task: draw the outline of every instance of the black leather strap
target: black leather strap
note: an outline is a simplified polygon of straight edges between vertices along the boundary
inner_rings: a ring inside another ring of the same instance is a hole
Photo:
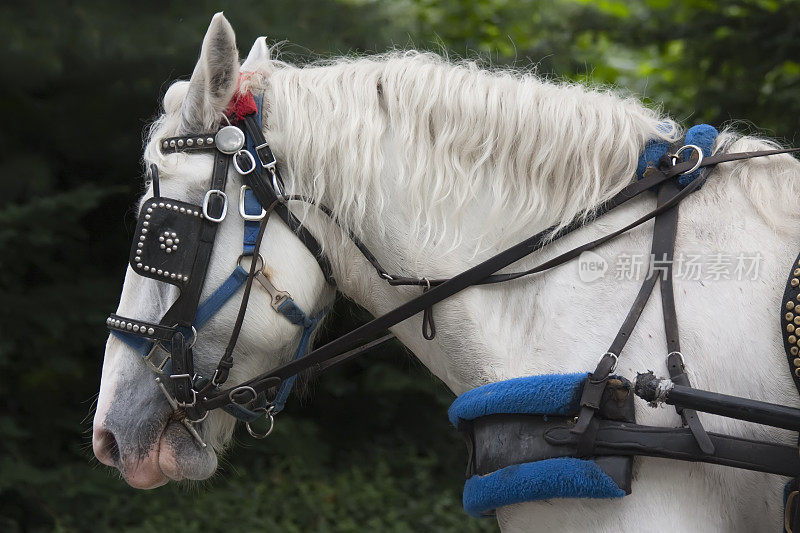
[[[704,462],[793,477],[800,475],[800,460],[796,447],[728,436],[714,433],[708,434],[715,450],[715,454],[706,454],[700,449],[694,436],[688,428],[674,428],[652,427],[613,421],[600,420],[593,452],[596,455],[635,455],[667,458],[695,462]],[[549,429],[544,434],[545,441],[554,446],[563,447],[563,456],[576,456],[579,438],[568,425]]]
[[[545,230],[500,253],[446,281],[406,303],[313,351],[303,358],[292,362],[247,381],[241,385],[253,387],[257,392],[263,392],[267,387],[266,382],[273,383],[275,378],[285,379],[315,365],[340,354],[360,343],[367,342],[378,333],[471,286],[477,284],[488,276],[539,249],[548,242],[565,234],[581,225],[577,220],[553,238],[549,237],[553,230]],[[695,180],[664,204],[620,230],[563,254],[534,268],[529,272],[539,272],[567,262],[581,253],[613,238],[624,232],[649,220],[678,203],[700,185],[699,180]],[[653,186],[692,168],[695,164],[690,161],[677,165],[665,173],[633,183],[597,210],[596,217],[624,203]],[[224,405],[226,401],[224,397],[228,391],[220,391],[203,400],[208,410]]]
[[[265,175],[262,170],[268,169],[269,179],[275,172],[275,179],[282,183],[282,179],[273,154],[266,142],[264,136],[253,115],[244,117],[244,126],[246,131],[254,140],[260,160],[253,172],[243,175],[243,180],[252,189],[261,206],[269,206],[278,199],[277,195],[272,184],[265,179]],[[285,204],[281,203],[275,207],[275,212],[299,238],[316,259],[326,279],[331,283],[335,284],[330,263],[323,253],[322,248],[314,237],[289,210]]]
[[[171,137],[162,139],[160,147],[165,152],[197,151],[210,149],[216,147],[215,140],[216,133],[195,133],[182,136]]]
[[[135,319],[132,319],[112,313],[106,320],[106,324],[109,329],[125,332],[133,333],[139,336],[164,343],[170,342],[175,331],[174,327],[168,327],[161,324],[157,324]]]

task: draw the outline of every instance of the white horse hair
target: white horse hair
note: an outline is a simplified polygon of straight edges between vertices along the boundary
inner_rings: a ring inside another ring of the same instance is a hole
[[[289,191],[313,197],[331,207],[340,223],[360,237],[390,272],[402,275],[451,276],[542,229],[583,216],[631,182],[639,155],[648,139],[677,140],[683,135],[676,123],[632,99],[571,84],[557,84],[511,70],[485,71],[472,62],[452,64],[433,54],[409,51],[371,57],[336,59],[300,68],[274,59],[262,37],[242,66],[241,89],[264,95],[264,133],[279,162]],[[683,349],[692,383],[703,389],[795,406],[800,405],[785,360],[777,315],[786,274],[800,246],[797,228],[799,162],[786,155],[718,165],[704,186],[681,204],[676,253],[760,254],[758,279],[674,280]],[[471,288],[435,306],[438,335],[433,341],[422,340],[419,315],[392,329],[402,342],[456,394],[486,383],[524,375],[591,370],[615,334],[637,292],[639,280],[614,279],[611,274],[590,283],[579,280],[577,268],[565,266],[548,273],[500,285]],[[519,504],[498,510],[499,525],[510,531],[611,531],[630,528],[643,531],[776,531],[782,521],[782,477],[729,468],[648,458],[635,459],[633,494],[620,500],[557,500]],[[113,433],[123,457],[103,461],[118,467],[132,485],[153,486],[171,479],[208,477],[217,460],[191,451],[193,444],[165,421],[161,398],[133,351],[111,337],[107,349],[95,426],[95,449],[102,461],[105,434]],[[160,166],[164,195],[198,203],[210,176],[211,156],[162,153],[157,140],[195,128],[214,129],[235,90],[239,68],[232,30],[221,14],[212,21],[192,81],[175,82],[164,97],[164,112],[150,130],[144,159]],[[417,295],[420,289],[388,287],[339,229],[306,205],[291,206],[320,241],[331,262],[339,290],[377,316]],[[269,224],[263,254],[274,282],[309,312],[327,306],[334,297],[311,256],[283,224]],[[230,382],[236,383],[287,359],[300,334],[272,311],[267,298],[254,290]],[[666,375],[664,334],[658,297],[651,298],[620,360],[618,372],[630,378],[649,368]],[[523,269],[614,229],[653,208],[654,197],[647,194],[513,266]],[[156,320],[169,305],[159,284],[128,271],[119,313]],[[210,293],[231,270],[241,244],[241,221],[230,215],[221,226],[204,294]],[[201,333],[195,364],[202,369],[212,368],[228,336],[238,302],[230,302]],[[702,414],[707,430],[794,444],[789,432]],[[647,224],[596,250],[605,259],[649,252],[652,224]],[[214,412],[203,425],[203,434],[219,451],[230,437],[232,417]],[[775,147],[775,143],[724,131],[714,150],[741,151]],[[116,391],[125,389],[157,406],[135,420],[126,419]],[[673,426],[681,424],[673,409],[651,409],[637,403],[637,420],[644,424]],[[125,457],[125,439],[136,439],[150,413],[171,440],[155,436]],[[236,199],[239,179],[232,172],[227,193]]]

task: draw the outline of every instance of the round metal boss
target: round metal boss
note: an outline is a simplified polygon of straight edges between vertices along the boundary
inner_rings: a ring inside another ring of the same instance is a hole
[[[244,146],[245,140],[245,136],[240,128],[233,126],[225,126],[216,133],[215,138],[215,144],[218,150],[225,154],[233,154],[240,150]]]

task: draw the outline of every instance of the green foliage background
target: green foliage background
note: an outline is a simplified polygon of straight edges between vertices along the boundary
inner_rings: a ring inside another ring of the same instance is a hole
[[[141,188],[141,134],[170,81],[190,75],[210,16],[222,8],[235,27],[243,55],[258,35],[283,42],[283,59],[298,62],[339,54],[365,53],[412,46],[481,60],[487,64],[535,69],[543,76],[622,88],[667,111],[683,123],[751,121],[737,126],[793,142],[800,110],[800,2],[771,0],[723,1],[701,0],[551,0],[338,0],[195,2],[144,1],[125,3],[54,0],[0,6],[0,30],[5,46],[0,58],[0,104],[4,126],[0,131],[0,400],[0,528],[4,531],[221,531],[232,526],[239,531],[466,531],[495,529],[494,522],[468,519],[459,506],[465,453],[444,415],[452,395],[399,347],[318,378],[309,396],[291,401],[274,437],[258,443],[241,434],[217,477],[203,484],[136,492],[91,458],[90,424],[103,353],[105,313],[116,307],[132,225],[131,207]],[[333,335],[365,317],[343,302],[326,334]]]

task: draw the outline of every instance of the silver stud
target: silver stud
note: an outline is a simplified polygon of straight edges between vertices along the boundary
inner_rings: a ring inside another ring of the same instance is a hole
[[[142,232],[143,235],[147,233],[148,231],[148,229],[144,228],[143,227]],[[144,240],[143,238],[140,240]]]
[[[151,206],[150,208],[147,209],[147,213],[150,214],[148,213],[152,213],[153,210]]]
[[[192,146],[194,143],[193,139],[187,139],[186,143],[188,147],[189,146]]]
[[[163,148],[168,148],[169,146],[169,142],[165,140],[162,144]]]
[[[168,248],[164,251],[169,254],[170,253],[172,252],[172,249],[170,248]],[[161,245],[162,247],[165,245]]]
[[[163,242],[165,241],[165,237],[163,236],[159,236],[159,242]]]
[[[127,323],[126,325],[126,329],[128,330],[132,330],[133,326],[133,324],[131,323]]]
[[[147,272],[149,272],[150,271],[150,267],[148,266],[144,266],[143,269]]]
[[[179,147],[183,147],[184,143],[185,142],[181,139],[177,141],[178,148]]]
[[[177,211],[179,210],[179,206],[175,205],[173,206],[173,210]]]
[[[173,232],[169,235],[173,238],[177,237],[176,236],[176,233],[174,232]]]
[[[215,140],[211,137],[207,137],[206,139],[206,143],[209,145],[211,145],[214,141]]]
[[[197,143],[200,147],[201,146],[204,144],[204,139],[200,138],[197,139]]]
[[[162,250],[166,248],[166,245],[164,244],[160,244],[160,249],[162,249]]]
[[[157,207],[157,204],[156,203],[152,203],[151,206],[151,208],[153,208]]]
[[[166,205],[162,202],[161,202],[157,205],[162,208]]]
[[[140,331],[139,330],[139,326],[138,325],[134,325],[133,327],[133,331],[136,332]]]
[[[150,327],[152,328],[148,328],[147,333],[149,335],[153,335],[155,331],[154,328]]]
[[[119,319],[114,321],[114,326],[117,327],[119,327],[120,323]]]
[[[188,282],[189,278],[188,276],[183,276],[183,280],[184,282]]]
[[[174,241],[175,244],[178,244],[180,242],[178,238],[175,238]]]
[[[171,209],[171,205],[170,203],[166,203],[165,207],[168,209]]]
[[[175,140],[171,140],[169,143],[169,146],[173,148],[177,145],[176,144]]]
[[[149,222],[148,221],[144,221],[142,225],[145,227],[149,226]]]
[[[182,213],[182,214],[186,212],[186,209],[183,207],[180,208],[180,213]]]
[[[109,325],[113,322],[112,318],[108,317],[106,323]]]
[[[143,248],[143,243],[141,242],[137,244],[138,249],[139,248]]]
[[[157,272],[158,275],[162,275],[163,274],[163,270],[162,269],[158,269]]]
[[[143,235],[141,235],[139,240],[142,241],[144,241],[146,237]]]
[[[137,255],[135,258],[135,261],[139,262],[141,261],[141,257]]]
[[[140,270],[143,266],[144,265],[140,262],[138,263],[137,264],[137,268],[140,268]]]
[[[170,276],[171,279],[176,279],[176,274],[172,273]]]
[[[145,220],[150,220],[151,216],[150,214],[146,214],[145,216]]]
[[[168,246],[172,246],[173,244],[173,240],[171,238],[167,238],[169,239],[166,239],[166,245]]]
[[[169,277],[169,273],[168,271],[164,271],[163,274],[164,277]]]

